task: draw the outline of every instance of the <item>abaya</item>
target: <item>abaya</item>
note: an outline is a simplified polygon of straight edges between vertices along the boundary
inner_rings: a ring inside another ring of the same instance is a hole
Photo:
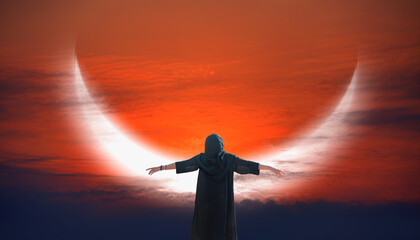
[[[236,240],[237,238],[235,209],[234,206],[233,180],[233,172],[241,174],[252,174],[259,175],[259,164],[255,162],[244,160],[223,150],[223,142],[220,136],[213,134],[206,138],[205,147],[205,152],[199,154],[188,160],[176,162],[176,173],[182,173],[194,171],[199,169],[198,179],[196,193],[193,221],[190,233],[190,240]]]

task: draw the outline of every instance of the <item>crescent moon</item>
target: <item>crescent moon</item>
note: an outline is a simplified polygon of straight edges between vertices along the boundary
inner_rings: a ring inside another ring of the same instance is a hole
[[[145,144],[137,139],[131,138],[125,134],[105,116],[92,98],[83,79],[76,56],[74,56],[74,72],[75,88],[80,104],[80,111],[85,127],[98,144],[98,152],[104,152],[125,169],[125,171],[144,178],[145,181],[153,181],[158,182],[171,191],[180,192],[195,192],[197,172],[176,175],[175,171],[166,171],[164,177],[160,176],[158,180],[147,175],[146,168],[174,162],[171,157],[156,153],[144,147]],[[262,156],[258,156],[257,162],[271,164],[286,170],[286,178],[300,172],[308,171],[313,164],[322,164],[321,160],[334,149],[338,147],[335,140],[342,134],[345,126],[344,118],[352,104],[354,96],[358,71],[357,63],[351,80],[345,93],[334,110],[316,130],[303,136],[299,141],[287,146],[285,150],[276,152]],[[274,186],[278,188],[285,187],[291,184],[295,185],[298,181],[279,181],[273,177],[260,178],[256,179],[236,178],[235,183],[235,196],[251,198],[258,198],[264,196],[265,192]]]

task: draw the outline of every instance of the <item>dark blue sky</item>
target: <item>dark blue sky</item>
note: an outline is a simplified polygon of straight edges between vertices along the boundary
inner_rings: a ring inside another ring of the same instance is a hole
[[[2,239],[181,239],[188,239],[190,226],[192,219],[193,207],[171,208],[149,208],[134,204],[130,207],[123,206],[105,207],[110,205],[99,202],[94,203],[83,200],[86,196],[97,193],[84,193],[79,196],[67,196],[67,198],[80,198],[77,203],[65,201],[52,201],[58,193],[36,192],[25,189],[14,189],[1,188],[0,228]],[[240,240],[268,239],[397,239],[420,239],[420,205],[395,202],[383,205],[362,205],[357,203],[349,204],[320,201],[309,203],[297,202],[291,205],[277,205],[273,202],[263,203],[248,201],[237,204],[237,213],[238,235]]]

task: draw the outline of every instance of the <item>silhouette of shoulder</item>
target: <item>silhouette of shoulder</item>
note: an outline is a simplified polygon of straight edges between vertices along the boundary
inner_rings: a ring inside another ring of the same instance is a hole
[[[252,174],[259,175],[259,163],[253,161],[245,160],[239,157],[234,154],[228,153],[226,151],[226,155],[225,156],[227,161],[232,161],[232,167],[234,172],[241,174]]]

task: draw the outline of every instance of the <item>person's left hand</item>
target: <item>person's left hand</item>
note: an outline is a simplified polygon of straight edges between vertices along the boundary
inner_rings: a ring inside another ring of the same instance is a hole
[[[146,171],[149,171],[149,173],[147,174],[151,175],[156,172],[160,171],[160,166],[158,167],[154,167],[146,169]]]

